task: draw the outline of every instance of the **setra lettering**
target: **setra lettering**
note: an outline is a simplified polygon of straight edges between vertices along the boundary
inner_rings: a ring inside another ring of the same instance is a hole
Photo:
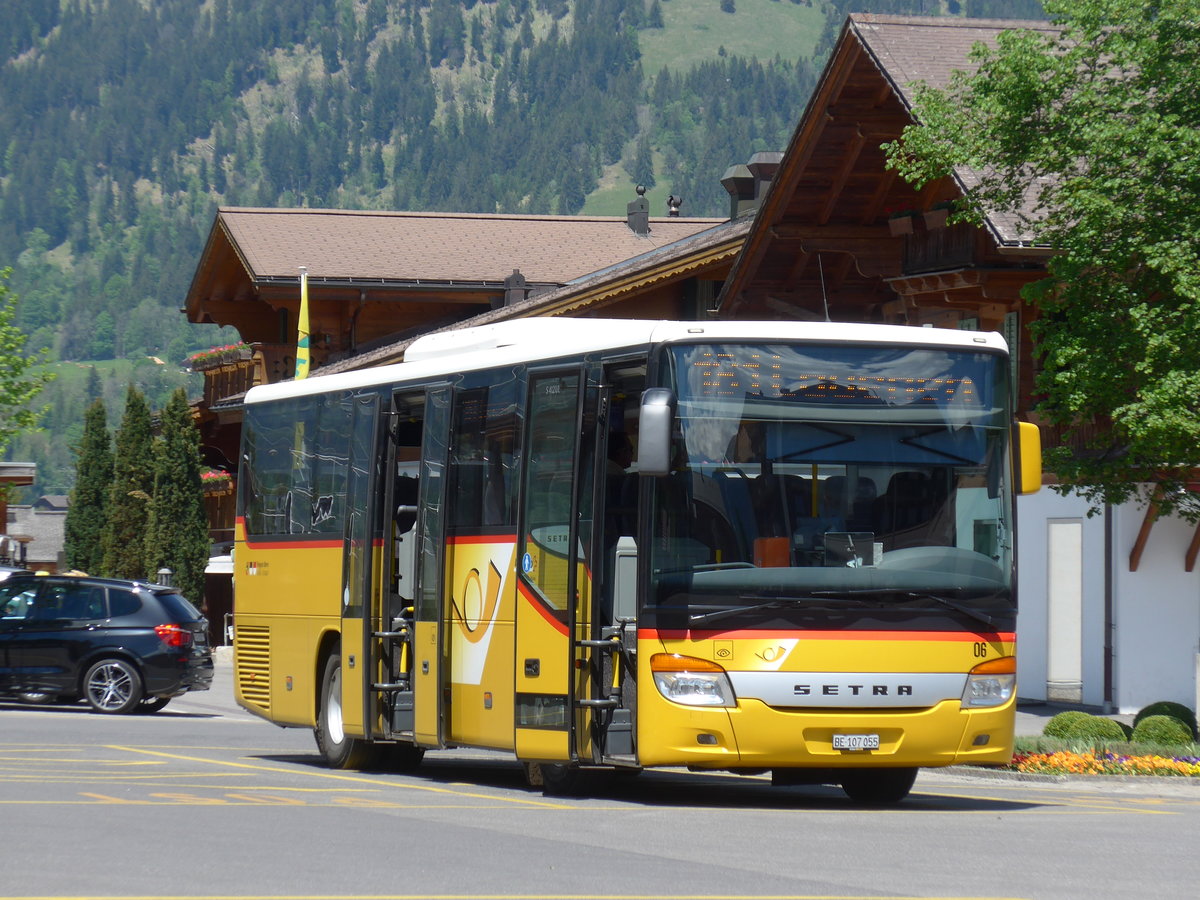
[[[804,697],[817,693],[823,696],[840,696],[847,694],[855,697],[866,696],[882,697],[897,696],[913,696],[913,686],[906,684],[889,685],[885,684],[850,684],[829,683],[820,685],[804,684],[795,684],[793,688],[793,695]]]

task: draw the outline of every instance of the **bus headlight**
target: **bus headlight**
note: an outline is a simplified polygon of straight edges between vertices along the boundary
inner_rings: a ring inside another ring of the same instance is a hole
[[[701,659],[672,654],[654,654],[650,660],[650,665],[657,688],[666,699],[683,705],[718,707],[736,707],[736,699],[730,682],[724,669],[715,663]]]
[[[1001,706],[1012,697],[1015,690],[1016,659],[1010,656],[988,661],[976,666],[969,672],[961,703],[964,708],[975,708]]]

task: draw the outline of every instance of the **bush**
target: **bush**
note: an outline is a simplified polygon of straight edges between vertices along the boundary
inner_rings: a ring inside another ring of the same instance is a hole
[[[1085,712],[1070,710],[1055,715],[1048,721],[1043,730],[1045,736],[1069,740],[1080,737],[1079,730],[1083,724],[1094,717]]]
[[[1139,711],[1135,717],[1134,722],[1135,727],[1145,719],[1152,716],[1170,716],[1180,721],[1190,730],[1192,739],[1196,739],[1200,734],[1197,729],[1197,720],[1194,712],[1185,705],[1169,701],[1158,701],[1148,705]]]
[[[1100,716],[1091,716],[1085,721],[1081,721],[1076,727],[1076,737],[1090,740],[1098,746],[1107,742],[1128,740],[1126,733],[1119,722]]]
[[[1192,744],[1193,736],[1187,724],[1174,717],[1165,715],[1150,715],[1135,725],[1132,738],[1135,743],[1156,744],[1164,746],[1183,746]]]

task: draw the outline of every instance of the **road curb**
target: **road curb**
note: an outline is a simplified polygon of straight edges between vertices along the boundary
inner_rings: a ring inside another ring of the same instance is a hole
[[[970,779],[1012,782],[1031,785],[1063,786],[1134,793],[1157,793],[1194,795],[1200,793],[1200,776],[1114,775],[1086,775],[1027,773],[1010,770],[967,766],[953,766],[945,768],[926,771]]]

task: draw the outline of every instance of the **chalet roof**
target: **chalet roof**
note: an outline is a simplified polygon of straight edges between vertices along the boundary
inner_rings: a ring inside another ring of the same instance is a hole
[[[624,217],[533,216],[298,209],[221,208],[216,221],[235,246],[252,280],[296,279],[298,266],[306,266],[310,279],[332,279],[458,282],[501,282],[517,268],[531,283],[560,284],[711,227],[722,220],[672,217],[651,218],[649,235],[639,235],[629,228]]]
[[[976,43],[994,45],[1001,31],[1028,29],[1057,34],[1059,29],[1044,20],[962,19],[951,17],[923,17],[850,14],[847,25],[876,60],[882,74],[892,85],[907,107],[911,109],[911,86],[920,81],[934,87],[944,87],[955,70],[973,71],[975,67],[968,57]]]
[[[925,211],[971,182],[972,172],[958,172],[958,183],[940,182],[917,191],[887,167],[882,146],[898,137],[913,120],[914,87],[920,82],[944,88],[954,70],[970,70],[969,52],[978,42],[994,44],[1002,31],[1025,28],[1057,33],[1049,22],[854,14],[848,17],[829,60],[784,153],[777,172],[764,196],[742,253],[727,279],[721,300],[722,310],[734,312],[753,292],[783,296],[788,293],[811,306],[824,293],[827,280],[822,264],[835,265],[840,250],[842,270],[834,273],[835,282],[847,288],[858,287],[858,303],[865,306],[882,298],[871,296],[872,285],[901,271],[899,239],[889,239],[888,218],[892,213]],[[985,224],[1000,252],[1028,253],[1030,235],[1022,233],[1016,216],[992,216]]]
[[[518,318],[567,314],[600,298],[611,299],[658,281],[687,277],[700,267],[732,259],[739,251],[752,223],[750,217],[731,221],[719,220],[717,224],[667,245],[644,250],[641,254],[585,275],[561,286],[510,305],[478,314],[439,330],[451,330]],[[321,375],[398,361],[406,348],[417,337],[407,337],[319,368]]]
[[[994,46],[1001,31],[1020,30],[1035,30],[1052,36],[1061,30],[1047,21],[888,16],[867,14],[851,14],[846,25],[867,50],[905,108],[911,112],[914,101],[914,86],[921,83],[937,88],[945,87],[956,70],[971,72],[978,67],[969,57],[975,44]],[[990,214],[987,221],[1000,244],[1024,244],[1033,238],[1021,228],[1016,214]],[[957,175],[964,186],[971,186],[976,179],[974,173],[965,169]],[[1034,197],[1029,197],[1026,203],[1031,209]]]

